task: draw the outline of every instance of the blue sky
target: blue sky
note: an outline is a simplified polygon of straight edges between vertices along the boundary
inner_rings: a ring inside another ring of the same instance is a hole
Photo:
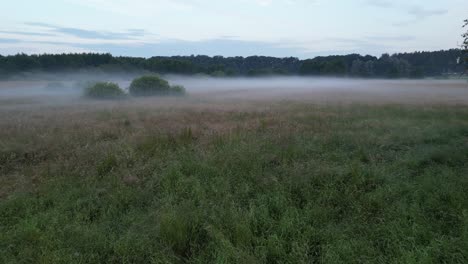
[[[376,55],[386,52],[447,49],[456,47],[461,41],[462,21],[468,17],[468,0],[217,0],[41,0],[6,0],[2,4],[2,15],[0,19],[0,54],[31,53],[94,52],[110,52],[115,55],[143,56],[188,55],[195,54],[233,56],[265,55],[282,57],[291,56],[306,58],[321,55],[356,53]]]

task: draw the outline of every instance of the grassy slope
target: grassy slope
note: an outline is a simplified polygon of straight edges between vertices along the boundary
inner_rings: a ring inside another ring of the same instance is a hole
[[[133,105],[100,107],[91,109],[51,107],[38,111],[3,110],[0,126],[0,262],[79,262],[170,263],[174,262],[209,263],[296,263],[325,262],[462,263],[468,260],[468,106],[380,106],[350,105],[323,106],[289,103],[270,107],[225,110],[194,107],[157,108]]]

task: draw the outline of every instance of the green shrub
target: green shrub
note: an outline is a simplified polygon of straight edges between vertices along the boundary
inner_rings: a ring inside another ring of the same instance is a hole
[[[158,95],[165,94],[169,93],[170,87],[169,83],[165,80],[157,76],[142,76],[142,77],[134,79],[131,84],[129,90],[130,94],[138,96]]]
[[[125,96],[125,92],[117,85],[119,84],[108,82],[98,82],[88,86],[85,90],[85,96],[89,98],[100,99],[115,99],[122,98]]]
[[[142,76],[142,77],[134,79],[129,87],[129,91],[131,95],[138,96],[143,96],[164,95],[179,95],[185,93],[185,88],[181,86],[170,86],[169,82],[163,79],[158,76]]]
[[[185,87],[181,85],[175,85],[171,86],[171,93],[175,95],[182,95],[186,93]]]

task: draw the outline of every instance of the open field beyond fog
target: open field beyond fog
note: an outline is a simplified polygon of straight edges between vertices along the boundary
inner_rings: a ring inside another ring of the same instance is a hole
[[[465,81],[373,81],[337,79],[263,79],[251,80],[187,79],[173,77],[172,82],[185,85],[189,95],[181,98],[154,98],[113,101],[87,101],[75,90],[60,91],[43,89],[44,82],[1,82],[0,87],[0,263],[431,263],[468,263],[468,87]],[[119,80],[124,88],[127,81]]]

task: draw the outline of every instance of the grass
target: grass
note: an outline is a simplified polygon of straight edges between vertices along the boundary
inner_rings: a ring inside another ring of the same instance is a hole
[[[204,105],[177,98],[183,103],[161,106],[131,102],[106,102],[98,106],[42,106],[37,109],[3,107],[0,122],[0,263],[359,263],[468,263],[468,107],[435,105],[319,105],[296,102],[260,103],[240,107],[233,103]]]

